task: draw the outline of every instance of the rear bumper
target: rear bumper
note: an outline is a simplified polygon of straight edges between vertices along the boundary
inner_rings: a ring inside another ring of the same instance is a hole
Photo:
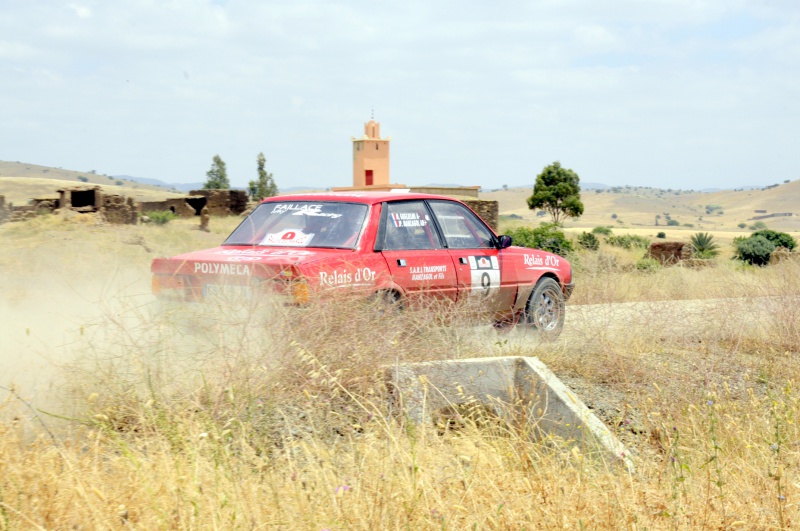
[[[571,296],[575,286],[575,282],[572,282],[568,284],[565,284],[563,288],[564,296],[565,300],[568,300]]]

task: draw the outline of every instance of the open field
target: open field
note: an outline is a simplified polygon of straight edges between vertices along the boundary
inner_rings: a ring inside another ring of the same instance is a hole
[[[565,331],[559,342],[547,344],[525,329],[505,331],[468,321],[454,309],[448,325],[427,310],[379,317],[357,305],[290,310],[262,301],[232,305],[158,305],[149,294],[149,262],[152,257],[217,245],[239,220],[212,218],[210,234],[195,230],[196,221],[176,220],[163,227],[99,225],[93,215],[64,215],[0,225],[0,268],[4,279],[0,309],[0,529],[101,528],[455,529],[590,528],[620,529],[778,529],[798,526],[800,393],[794,379],[800,371],[800,264],[789,262],[759,270],[722,259],[709,269],[669,268],[646,273],[632,267],[642,253],[607,247],[573,256],[577,289],[568,305]],[[531,442],[526,432],[465,412],[452,429],[406,425],[388,409],[380,367],[404,361],[492,356],[537,356],[574,388],[620,436],[632,453],[637,471],[632,476],[555,442]]]

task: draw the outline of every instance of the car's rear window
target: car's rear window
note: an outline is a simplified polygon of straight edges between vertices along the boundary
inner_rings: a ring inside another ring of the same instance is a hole
[[[368,206],[363,204],[336,202],[289,201],[262,203],[243,221],[225,241],[222,245],[244,245],[284,247],[354,248],[356,244],[367,214]]]

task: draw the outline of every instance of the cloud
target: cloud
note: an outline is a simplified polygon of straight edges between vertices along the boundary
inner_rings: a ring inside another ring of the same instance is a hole
[[[747,177],[748,162],[774,153],[775,143],[799,135],[798,105],[794,96],[800,77],[794,66],[800,58],[800,10],[788,0],[773,0],[769,5],[735,0],[554,0],[531,3],[458,1],[355,4],[335,1],[248,1],[190,0],[63,3],[45,0],[16,3],[0,15],[0,75],[5,80],[0,96],[0,121],[22,127],[0,131],[0,158],[176,180],[201,180],[215,152],[227,161],[234,182],[247,183],[258,151],[265,153],[280,185],[281,177],[318,186],[347,184],[351,170],[349,136],[359,135],[373,105],[385,135],[393,135],[393,172],[400,182],[428,182],[442,175],[455,175],[466,184],[479,184],[499,173],[507,184],[528,182],[532,170],[561,157],[563,162],[625,185],[679,174],[693,184],[692,172],[712,158],[722,175]],[[800,163],[799,157],[787,149],[780,167]]]
[[[92,11],[89,7],[81,5],[75,4],[69,4],[68,7],[73,10],[78,17],[82,19],[89,19],[92,15]]]

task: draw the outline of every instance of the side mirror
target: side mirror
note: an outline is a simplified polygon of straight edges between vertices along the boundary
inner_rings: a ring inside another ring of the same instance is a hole
[[[511,246],[512,244],[512,239],[510,236],[506,235],[500,235],[498,241],[498,249],[505,249]]]

